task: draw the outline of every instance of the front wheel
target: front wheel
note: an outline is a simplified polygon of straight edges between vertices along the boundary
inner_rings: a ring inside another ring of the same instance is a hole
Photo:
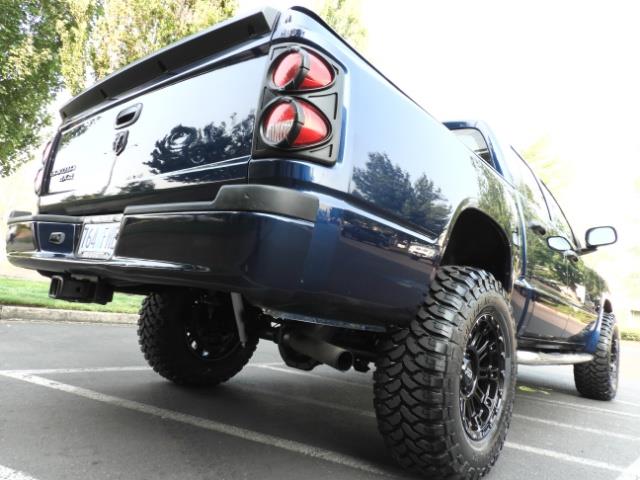
[[[577,390],[585,397],[593,399],[607,401],[612,400],[616,396],[618,385],[620,354],[620,336],[615,317],[612,313],[603,313],[600,335],[593,360],[589,362],[574,365],[574,377]]]
[[[375,407],[379,428],[394,458],[404,467],[431,478],[477,478],[487,473],[496,460],[503,446],[510,423],[516,383],[516,348],[515,331],[508,302],[501,284],[488,272],[474,268],[446,266],[439,270],[428,294],[416,317],[408,327],[395,329],[381,342],[375,377]]]
[[[250,359],[258,343],[258,336],[249,330],[246,345],[241,344],[229,295],[220,294],[215,296],[191,291],[176,291],[161,293],[152,293],[144,300],[140,314],[138,332],[140,347],[149,365],[162,376],[178,384],[189,386],[212,386],[224,382],[239,372]]]

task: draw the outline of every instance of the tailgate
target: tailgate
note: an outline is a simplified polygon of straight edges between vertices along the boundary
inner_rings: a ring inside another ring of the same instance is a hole
[[[228,29],[239,23],[245,29],[236,33],[235,44],[218,53],[210,54],[202,50],[201,36],[216,33],[216,28],[185,40],[131,66],[93,87],[117,94],[116,87],[128,89],[111,100],[92,100],[86,91],[62,109],[63,115],[74,114],[61,128],[49,173],[48,187],[40,200],[40,212],[45,213],[84,214],[121,212],[127,205],[213,199],[221,184],[246,182],[248,161],[251,152],[255,110],[258,104],[267,59],[266,48],[258,48],[269,43],[270,24],[262,36],[248,35],[245,17],[222,25],[229,37]],[[182,51],[182,62],[192,58],[196,48],[202,58],[182,66],[177,65],[169,72],[157,73],[158,66],[177,58],[175,48]],[[154,59],[156,72],[150,70],[145,77],[139,70],[139,64]],[[221,47],[219,42],[209,50]]]

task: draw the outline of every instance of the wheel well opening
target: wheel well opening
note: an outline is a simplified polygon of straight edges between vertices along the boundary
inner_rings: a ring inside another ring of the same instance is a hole
[[[509,243],[502,229],[487,215],[475,209],[469,209],[462,212],[459,216],[454,227],[440,265],[464,265],[483,269],[493,274],[497,280],[501,282],[508,292],[511,288],[511,255]]]

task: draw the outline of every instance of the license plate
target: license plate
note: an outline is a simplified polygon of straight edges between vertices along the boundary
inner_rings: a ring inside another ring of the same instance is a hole
[[[112,222],[108,223],[93,223],[84,225],[80,242],[77,252],[77,256],[82,258],[99,259],[109,259],[113,255],[120,227],[120,222]]]

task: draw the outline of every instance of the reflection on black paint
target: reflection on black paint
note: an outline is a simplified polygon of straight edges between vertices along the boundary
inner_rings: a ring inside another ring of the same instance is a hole
[[[392,243],[394,231],[390,229],[361,217],[346,215],[343,224],[342,232],[344,237],[349,238],[381,247],[387,247]]]
[[[121,195],[136,194],[146,193],[155,191],[155,187],[154,183],[150,180],[144,180],[142,181],[135,181],[121,187],[119,192]]]
[[[478,183],[478,206],[484,211],[490,213],[491,216],[499,225],[504,226],[511,224],[513,213],[507,203],[501,199],[507,198],[508,194],[505,192],[505,188],[501,180],[491,175],[487,174],[485,165],[474,162],[473,166],[477,173],[476,176]]]
[[[89,127],[96,123],[101,117],[98,115],[64,132],[60,138],[59,146],[59,150],[69,144],[72,140],[81,136],[88,131]]]
[[[407,256],[415,260],[425,260],[430,261],[437,253],[437,249],[433,246],[421,241],[406,233],[400,231],[369,218],[347,211],[341,211],[341,233],[343,238],[350,241],[354,241],[374,246],[384,250],[391,254],[399,254],[403,256]]]
[[[405,218],[415,224],[437,233],[443,229],[451,213],[451,208],[441,191],[424,173],[412,185],[409,173],[405,171],[398,165],[394,165],[386,153],[371,152],[365,168],[356,168],[353,177],[357,189],[356,194],[388,210]]]
[[[222,161],[250,154],[255,116],[252,111],[248,116],[238,122],[235,114],[230,117],[230,122],[211,123],[202,128],[198,128],[180,125],[176,126],[166,135],[155,143],[154,149],[151,153],[151,160],[143,163],[150,168],[150,173],[155,175]]]

